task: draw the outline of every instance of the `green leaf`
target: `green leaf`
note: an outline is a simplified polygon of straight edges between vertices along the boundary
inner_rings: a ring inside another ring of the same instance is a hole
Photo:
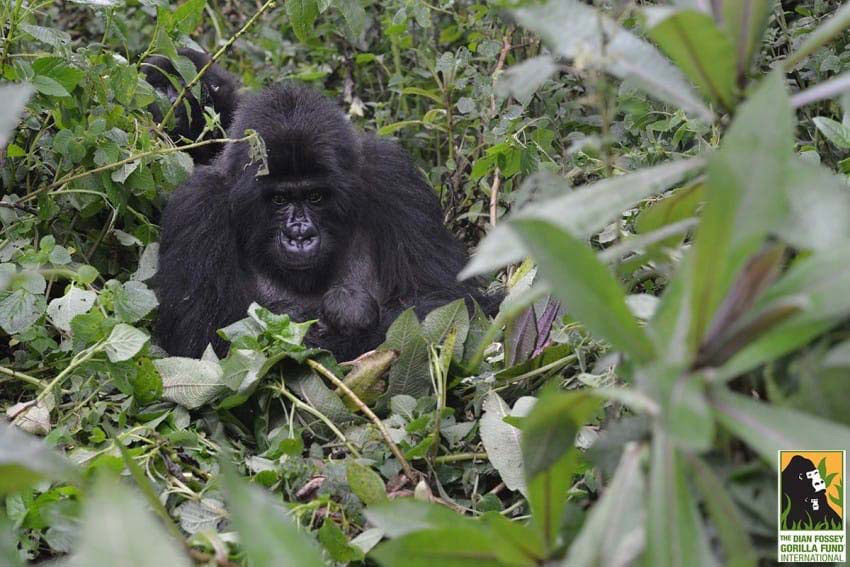
[[[828,140],[841,149],[850,149],[850,128],[837,121],[823,116],[813,117],[812,121],[817,128]]]
[[[721,425],[746,443],[777,471],[778,464],[778,451],[796,447],[809,450],[832,449],[845,449],[850,447],[850,429],[846,426],[788,408],[756,401],[746,396],[728,391],[724,386],[718,386],[712,391],[711,404]]]
[[[320,552],[314,542],[303,532],[299,529],[277,499],[239,478],[231,467],[225,467],[223,478],[223,485],[227,493],[233,526],[239,534],[241,545],[253,567],[279,567],[285,565],[304,567],[324,567]]]
[[[396,395],[403,394],[418,398],[428,394],[431,390],[431,383],[428,354],[428,342],[425,337],[421,326],[412,307],[402,313],[393,323],[387,331],[386,340],[379,348],[385,350],[396,350],[400,354],[390,371],[387,389],[381,400],[387,401]]]
[[[48,96],[63,97],[69,97],[70,93],[57,81],[49,77],[41,75],[37,75],[32,79],[31,83],[37,92]]]
[[[520,233],[538,264],[543,277],[551,284],[553,293],[563,301],[568,312],[587,327],[593,334],[610,342],[614,348],[628,354],[638,361],[647,361],[653,357],[653,346],[643,329],[639,326],[626,305],[624,292],[609,270],[598,259],[590,248],[559,228],[545,221],[531,220],[516,220],[511,223],[515,230]]]
[[[453,329],[456,333],[453,351],[453,360],[459,361],[463,358],[464,346],[469,330],[470,324],[468,311],[464,299],[459,299],[433,310],[428,314],[422,324],[422,331],[427,340],[434,344],[441,345]]]
[[[397,499],[390,501],[386,501],[369,506],[364,512],[369,521],[380,529],[390,538],[397,538],[409,533],[432,529],[447,529],[453,527],[460,521],[464,521],[463,517],[444,506],[411,499]]]
[[[318,6],[315,0],[288,0],[285,4],[286,13],[289,17],[292,28],[298,39],[303,43],[307,43],[314,34],[313,25],[319,14]]]
[[[624,449],[618,466],[609,484],[603,489],[601,498],[592,508],[580,531],[569,548],[565,564],[587,567],[606,567],[617,564],[622,565],[632,564],[639,554],[643,546],[645,523],[645,503],[646,481],[641,462],[642,448],[636,444],[628,444]]]
[[[502,567],[507,565],[500,561],[492,535],[487,531],[472,525],[468,522],[461,523],[462,518],[458,515],[454,527],[414,532],[380,544],[368,555],[381,565],[389,567],[403,566],[408,567],[433,567],[437,565],[444,567]],[[520,567],[515,562],[511,567]]]
[[[342,563],[347,563],[353,561],[362,561],[364,557],[364,553],[358,548],[350,544],[346,536],[338,526],[331,519],[327,518],[317,533],[319,541],[335,561]]]
[[[680,277],[690,278],[690,298],[693,316],[690,334],[690,343],[692,350],[699,343],[720,303],[727,293],[735,277],[751,255],[757,251],[770,231],[775,229],[787,216],[789,209],[787,197],[783,190],[788,164],[793,154],[793,139],[794,119],[782,76],[774,72],[765,79],[754,94],[740,107],[719,151],[710,158],[706,191],[707,202],[693,248],[693,272],[689,275],[682,269]]]
[[[768,310],[783,302],[795,299],[802,307],[796,315],[781,321],[742,349],[717,372],[716,380],[730,379],[795,349],[837,324],[850,314],[850,296],[845,291],[850,288],[850,244],[845,244],[836,248],[816,253],[797,261],[776,283],[763,293],[752,309],[754,315]]]
[[[543,55],[530,58],[508,68],[498,79],[496,83],[496,92],[503,97],[512,96],[523,104],[529,102],[534,93],[559,69],[550,55]]]
[[[131,280],[121,284],[113,281],[106,284],[113,292],[114,310],[118,318],[127,323],[133,323],[139,320],[152,311],[159,304],[155,294],[144,282]]]
[[[39,438],[22,432],[17,427],[4,423],[0,423],[0,495],[16,492],[45,479],[54,480],[76,480],[77,472],[71,462],[49,447]]]
[[[349,460],[346,466],[346,474],[347,482],[352,491],[365,505],[369,506],[386,500],[387,496],[386,489],[383,481],[379,475],[370,468],[355,461]]]
[[[148,340],[149,336],[146,333],[127,324],[119,323],[113,329],[103,346],[108,357],[111,362],[117,362],[129,360],[139,352]]]
[[[573,483],[573,476],[580,470],[581,458],[578,449],[573,448],[568,451],[550,467],[538,474],[528,482],[527,496],[532,515],[532,526],[543,539],[545,550],[552,551],[557,547],[567,500],[567,494]]]
[[[366,12],[362,5],[361,0],[334,0],[334,5],[342,14],[347,26],[347,36],[350,41],[356,42],[363,32],[365,28],[366,18]]]
[[[526,482],[532,482],[536,476],[554,465],[574,444],[577,432],[599,409],[602,400],[587,391],[570,391],[544,394],[540,397],[527,417],[521,420],[523,457]]]
[[[571,60],[580,58],[583,64],[600,67],[621,79],[630,81],[662,101],[672,104],[694,114],[707,121],[713,121],[713,113],[700,99],[678,69],[669,62],[656,48],[620,26],[595,8],[574,0],[552,0],[539,5],[531,5],[515,11],[518,22],[525,27],[539,34],[558,54]]]
[[[643,199],[668,189],[705,165],[704,158],[698,157],[647,168],[630,173],[605,179],[571,190],[565,180],[543,175],[534,176],[523,184],[523,191],[536,189],[538,185],[554,185],[553,191],[559,194],[555,197],[542,200],[521,209],[519,213],[512,215],[511,219],[525,218],[546,220],[580,238],[588,238],[617,218],[624,210],[634,206]],[[466,278],[487,273],[523,259],[527,252],[521,240],[509,223],[499,223],[480,244],[476,253],[458,277]]]
[[[708,464],[695,456],[689,456],[688,460],[692,473],[691,477],[702,496],[702,500],[712,520],[724,550],[726,559],[726,564],[738,567],[755,567],[758,563],[758,557],[748,534],[748,527],[746,521],[738,507],[734,502],[728,490],[728,481],[725,483],[718,478]]]
[[[648,501],[647,546],[645,560],[655,567],[701,566],[712,567],[717,564],[710,551],[695,499],[689,486],[681,456],[660,430],[656,430],[653,438]]]
[[[0,327],[8,334],[15,334],[26,330],[39,319],[44,310],[43,298],[35,295],[24,289],[19,289],[11,293],[0,294]]]
[[[177,29],[185,34],[191,34],[200,23],[203,16],[203,11],[206,4],[206,0],[188,0],[175,9],[173,13],[173,21]]]
[[[163,399],[177,403],[189,409],[195,409],[209,402],[222,392],[226,391],[227,387],[223,381],[223,372],[219,364],[212,362],[180,357],[170,357],[153,361],[162,378],[163,388]]]
[[[71,37],[68,33],[58,28],[38,26],[24,23],[20,23],[17,27],[35,39],[52,47],[58,47],[70,43]]]
[[[159,522],[147,510],[142,500],[122,484],[112,479],[104,478],[97,484],[91,497],[85,505],[77,552],[70,561],[71,567],[105,567],[119,565],[123,567],[188,567],[192,564],[180,545],[164,530]]]
[[[850,193],[844,180],[825,167],[808,162],[798,156],[793,156],[786,173],[785,182],[786,193],[790,209],[788,217],[774,229],[774,233],[797,249],[808,250],[827,250],[839,248],[850,239]]]
[[[672,441],[681,447],[696,451],[704,451],[710,448],[714,438],[714,418],[710,410],[704,389],[706,383],[701,375],[681,375],[672,384],[669,401],[667,402],[666,429]]]
[[[746,77],[753,54],[757,52],[774,5],[774,0],[722,0],[722,20],[727,33],[734,43],[737,63],[737,75],[741,78]]]
[[[664,8],[651,8],[649,13],[652,23],[649,33],[650,38],[671,58],[700,89],[704,95],[727,109],[734,108],[736,87],[735,80],[735,53],[727,35],[716,27],[713,19],[709,14],[692,10],[677,11]]]

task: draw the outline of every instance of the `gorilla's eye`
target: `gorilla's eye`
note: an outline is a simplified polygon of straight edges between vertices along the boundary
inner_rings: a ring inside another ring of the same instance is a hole
[[[273,195],[272,200],[272,202],[276,205],[284,205],[288,203],[289,201],[288,197],[286,195],[278,193],[278,194]]]
[[[309,203],[313,204],[317,204],[321,202],[324,196],[318,191],[313,191],[308,194],[307,199]]]

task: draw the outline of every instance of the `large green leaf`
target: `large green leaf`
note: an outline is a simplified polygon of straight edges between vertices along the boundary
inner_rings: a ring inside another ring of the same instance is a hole
[[[800,260],[778,281],[764,292],[752,309],[753,317],[789,300],[796,300],[802,307],[797,314],[775,325],[741,350],[722,367],[718,369],[716,380],[730,379],[801,346],[840,322],[850,314],[850,296],[847,292],[850,287],[850,242],[832,249],[816,253]]]
[[[70,462],[49,447],[40,439],[22,432],[17,427],[0,422],[0,494],[16,491],[46,479],[55,480],[73,480],[76,476],[76,471]]]
[[[574,0],[552,0],[540,5],[530,5],[514,12],[521,25],[537,33],[560,55],[569,59],[579,59],[583,65],[597,66],[624,80],[628,79],[662,101],[672,104],[709,121],[713,120],[713,113],[700,99],[678,69],[653,46],[623,28],[593,7]]]
[[[712,17],[705,13],[692,10],[677,11],[664,8],[653,8],[649,13],[651,25],[649,36],[688,76],[700,89],[705,96],[727,109],[732,109],[735,102],[735,53],[727,35],[717,28]]]
[[[646,564],[656,567],[704,566],[708,567],[717,565],[710,551],[695,498],[689,486],[681,456],[662,430],[656,429],[653,439],[650,473],[648,511]]]
[[[607,340],[617,349],[628,354],[638,361],[647,361],[653,357],[653,346],[643,329],[639,326],[626,305],[624,292],[607,267],[598,260],[590,248],[563,230],[545,221],[535,220],[515,220],[511,224],[524,240],[538,264],[542,275],[551,284],[553,293],[563,301],[569,313],[584,324],[594,335]]]
[[[850,427],[845,426],[785,407],[759,402],[749,397],[728,391],[724,386],[717,386],[712,393],[712,405],[719,421],[725,428],[745,442],[776,470],[779,450],[809,450],[846,449],[850,448]]]
[[[646,479],[641,464],[642,447],[635,444],[629,444],[624,448],[620,462],[609,484],[603,490],[602,497],[592,508],[590,514],[569,549],[564,565],[572,565],[586,567],[607,567],[611,565],[630,565],[643,550],[645,535],[645,503]]]
[[[313,25],[319,14],[318,6],[316,0],[287,0],[285,4],[285,8],[294,32],[298,39],[302,42],[306,43],[314,34]]]
[[[154,516],[147,511],[143,501],[121,484],[113,480],[104,479],[98,485],[85,507],[77,552],[69,563],[74,567],[154,567],[188,567],[192,564],[178,542],[171,538]]]
[[[578,238],[587,238],[600,230],[620,215],[622,211],[635,205],[651,195],[665,191],[704,165],[704,158],[698,157],[642,169],[635,172],[602,180],[571,190],[566,181],[560,178],[539,175],[529,179],[523,187],[528,190],[533,184],[555,184],[560,195],[537,202],[524,208],[511,218],[533,218],[546,220],[568,231]],[[476,254],[460,274],[462,278],[483,274],[521,260],[527,251],[521,240],[509,224],[501,223],[482,241]]]
[[[746,76],[752,56],[760,44],[770,14],[774,5],[774,0],[722,0],[722,20],[728,34],[735,46],[738,75],[741,79]]]
[[[277,499],[239,478],[231,468],[225,466],[224,487],[228,495],[228,500],[233,526],[239,534],[241,544],[253,567],[278,567],[284,565],[291,565],[301,567],[325,567],[318,548],[305,532],[300,530]]]
[[[709,163],[707,183],[707,203],[693,248],[693,272],[690,276],[690,290],[693,319],[691,325],[690,342],[692,349],[699,343],[718,306],[728,291],[735,277],[751,255],[757,251],[768,234],[787,218],[789,207],[784,187],[787,168],[793,154],[793,114],[782,76],[773,72],[741,107],[724,140],[720,151],[712,156]]]

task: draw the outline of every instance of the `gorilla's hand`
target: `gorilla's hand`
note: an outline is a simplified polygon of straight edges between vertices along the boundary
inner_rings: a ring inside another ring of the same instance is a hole
[[[320,318],[320,322],[342,334],[351,335],[373,327],[378,324],[379,314],[379,306],[375,298],[364,289],[345,285],[334,287],[327,291],[323,297]]]

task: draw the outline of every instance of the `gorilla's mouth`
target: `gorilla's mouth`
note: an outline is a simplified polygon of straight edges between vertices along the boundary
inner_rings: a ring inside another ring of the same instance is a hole
[[[319,235],[307,235],[300,237],[294,237],[281,233],[278,238],[279,244],[283,252],[283,259],[288,266],[295,268],[305,268],[312,267],[315,263],[319,255],[320,249],[320,239]]]

